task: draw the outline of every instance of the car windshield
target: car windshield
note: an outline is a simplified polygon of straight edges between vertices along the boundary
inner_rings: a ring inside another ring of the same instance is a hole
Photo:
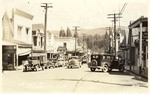
[[[68,59],[78,59],[78,57],[71,57]]]
[[[104,55],[103,58],[104,59],[111,59],[111,56]]]
[[[39,60],[39,57],[29,57],[29,60]]]

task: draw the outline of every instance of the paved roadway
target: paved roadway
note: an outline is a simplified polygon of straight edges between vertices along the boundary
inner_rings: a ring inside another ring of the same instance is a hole
[[[2,79],[3,83],[2,88],[3,86],[3,92],[5,93],[16,92],[20,92],[19,94],[22,92],[26,93],[27,92],[43,92],[47,93],[51,92],[56,93],[54,92],[60,93],[64,92],[65,93],[91,93],[91,92],[98,93],[102,92],[105,93],[111,93],[111,94],[116,92],[118,93],[120,92],[125,94],[128,93],[130,94],[134,92],[136,94],[147,94],[148,92],[148,82],[143,81],[139,80],[132,75],[128,75],[127,73],[121,73],[117,71],[119,70],[115,70],[112,72],[108,73],[104,73],[99,70],[98,70],[95,72],[91,72],[87,66],[88,65],[84,65],[80,68],[74,69],[68,69],[64,67],[51,69],[47,69],[43,71],[31,72],[22,72],[22,70],[14,71],[4,71]]]

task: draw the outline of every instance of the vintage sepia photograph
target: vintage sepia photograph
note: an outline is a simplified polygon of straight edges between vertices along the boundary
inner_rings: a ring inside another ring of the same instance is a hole
[[[1,57],[1,75],[0,88],[1,94],[64,94],[68,93],[69,94],[148,94],[149,90],[148,71],[149,66],[148,62],[150,62],[148,58],[150,51],[148,48],[148,13],[149,9],[148,0],[0,0],[0,17]]]

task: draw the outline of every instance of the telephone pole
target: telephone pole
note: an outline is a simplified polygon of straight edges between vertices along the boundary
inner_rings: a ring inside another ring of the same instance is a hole
[[[112,18],[114,22],[114,44],[115,44],[115,47],[114,48],[115,48],[115,51],[114,52],[115,52],[115,57],[116,57],[116,21],[117,21],[117,18],[122,18],[120,16],[117,16],[117,15],[120,15],[120,13],[118,14],[117,13],[114,13],[114,14],[108,14],[109,17],[106,18]],[[110,16],[113,16],[113,17],[110,17]],[[117,17],[116,16],[117,16]]]
[[[84,44],[85,38],[85,34],[83,34],[83,53],[84,51]]]
[[[75,29],[75,37],[74,35],[75,39],[75,57],[76,55],[76,41],[77,33],[79,26],[73,26]]]
[[[120,18],[123,18],[119,16],[122,15],[122,14],[124,11],[127,5],[127,3],[125,3],[122,8],[120,12],[119,13],[109,14],[107,15],[110,16],[114,16],[112,17],[107,17],[109,18],[113,18],[113,20],[112,20],[114,23],[114,37],[115,51],[115,58],[116,56],[116,21],[118,21],[117,18],[119,18],[119,31],[120,29]]]
[[[45,22],[44,26],[45,24],[44,29],[44,51],[46,55],[45,61],[46,60],[47,62],[47,58],[46,45],[46,41],[47,29],[47,12],[48,8],[52,8],[54,6],[50,6],[48,5],[53,3],[42,3],[40,4],[45,4],[40,7],[44,7],[45,11]]]

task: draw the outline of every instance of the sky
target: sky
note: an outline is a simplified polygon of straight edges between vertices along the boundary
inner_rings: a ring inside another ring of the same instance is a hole
[[[112,24],[111,19],[109,19],[107,18],[107,14],[118,13],[121,8],[123,7],[124,3],[127,3],[127,5],[122,15],[122,17],[120,20],[120,25],[123,26],[128,26],[130,21],[133,21],[137,19],[142,16],[148,17],[148,0],[1,0],[0,3],[1,14],[2,16],[4,12],[7,11],[11,18],[11,9],[14,8],[18,8],[34,16],[33,20],[33,24],[40,23],[44,23],[44,8],[41,7],[42,4],[40,3],[51,3],[53,4],[49,4],[53,6],[53,8],[49,8],[47,18],[48,16],[47,25],[48,23],[47,28],[49,30],[60,30],[61,28],[66,29],[67,27],[72,28],[74,27],[72,26],[80,26],[80,28],[86,29],[103,28],[112,26]],[[119,25],[119,22],[117,22],[117,25]]]

